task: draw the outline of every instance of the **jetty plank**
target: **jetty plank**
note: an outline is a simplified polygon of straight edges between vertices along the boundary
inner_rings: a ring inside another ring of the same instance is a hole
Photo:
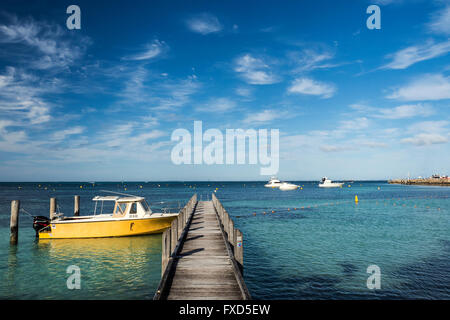
[[[177,264],[169,294],[167,299],[203,299],[207,297],[210,299],[242,299],[241,293],[235,278],[233,267],[230,260],[218,222],[212,201],[200,201],[197,206],[184,244],[178,256]],[[207,280],[203,275],[208,275]]]
[[[166,294],[164,298],[171,300],[187,299],[192,300],[240,300],[244,298],[242,293],[241,286],[238,282],[239,277],[236,274],[236,270],[226,242],[228,236],[223,233],[214,205],[212,201],[199,201],[196,206],[191,218],[190,223],[187,227],[187,232],[182,242],[180,249],[173,258],[173,270],[167,282]]]

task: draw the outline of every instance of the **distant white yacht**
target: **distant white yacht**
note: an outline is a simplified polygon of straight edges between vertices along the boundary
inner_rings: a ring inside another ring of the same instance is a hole
[[[279,188],[281,186],[282,182],[275,177],[271,177],[271,178],[268,183],[264,185],[265,187],[270,188]]]
[[[291,183],[284,182],[282,183],[281,184],[279,188],[282,191],[286,191],[295,190],[299,188],[299,186]]]
[[[323,177],[321,181],[318,186],[324,188],[330,188],[337,187],[341,187],[344,183],[337,182],[333,182],[329,179],[327,177]]]

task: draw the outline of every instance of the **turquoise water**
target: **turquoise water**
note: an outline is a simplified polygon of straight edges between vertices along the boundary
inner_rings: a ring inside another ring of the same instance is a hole
[[[161,236],[157,235],[137,237],[102,239],[36,241],[29,217],[24,212],[20,217],[19,245],[9,246],[9,226],[10,200],[21,199],[21,207],[35,215],[48,215],[48,198],[56,196],[62,212],[70,216],[73,211],[73,194],[81,195],[81,214],[88,214],[93,207],[90,199],[104,189],[143,195],[154,209],[169,208],[174,211],[185,203],[195,191],[204,200],[217,187],[217,195],[244,234],[244,278],[253,298],[262,299],[450,299],[450,188],[390,185],[385,182],[355,182],[338,189],[319,189],[316,182],[296,182],[303,186],[302,190],[285,192],[264,188],[262,182],[220,182],[146,183],[142,182],[108,183],[0,183],[0,244],[0,299],[151,299],[160,279]],[[81,271],[81,290],[68,290],[66,284],[67,277],[66,267],[77,264]],[[381,270],[381,290],[369,290],[366,285],[368,265],[378,265]],[[356,194],[359,199],[358,205],[353,201]]]

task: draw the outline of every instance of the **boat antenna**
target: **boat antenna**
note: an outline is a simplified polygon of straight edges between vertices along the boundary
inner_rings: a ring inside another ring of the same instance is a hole
[[[116,194],[128,196],[134,196],[136,195],[122,193],[106,190],[101,190],[99,191],[104,192]]]

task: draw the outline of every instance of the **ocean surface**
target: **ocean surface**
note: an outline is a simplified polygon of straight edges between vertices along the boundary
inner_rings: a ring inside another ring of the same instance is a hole
[[[389,185],[384,181],[358,181],[345,183],[343,188],[319,189],[316,182],[296,181],[303,189],[283,192],[277,189],[263,188],[264,182],[118,182],[0,183],[0,299],[151,299],[159,282],[161,271],[161,235],[119,238],[58,240],[36,241],[30,215],[49,215],[49,197],[57,197],[60,211],[68,216],[73,215],[73,195],[81,195],[81,215],[90,214],[94,207],[91,199],[107,190],[145,196],[154,211],[165,210],[176,213],[195,192],[203,200],[209,199],[214,191],[234,220],[235,226],[244,233],[244,277],[253,299],[450,299],[450,187]],[[9,246],[10,201],[16,199],[21,201],[19,240],[18,246]],[[367,267],[376,264],[381,270],[381,288],[373,290],[367,288]],[[81,289],[68,290],[66,283],[70,275],[66,271],[70,265],[79,266],[81,274]],[[360,200],[357,205],[354,200],[356,194]]]

